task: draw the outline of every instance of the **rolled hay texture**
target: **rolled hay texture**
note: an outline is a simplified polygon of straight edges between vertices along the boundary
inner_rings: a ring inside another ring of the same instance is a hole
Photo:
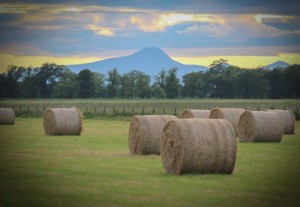
[[[80,135],[83,128],[82,127],[82,115],[81,111],[77,108],[73,107],[74,108],[59,108],[47,109],[44,114],[44,120],[43,125],[45,134],[48,135]]]
[[[283,123],[280,117],[277,112],[255,111],[245,111],[241,116],[239,121],[238,128],[238,134],[240,142],[280,142],[282,138],[283,134]]]
[[[128,139],[128,143],[131,155],[135,155],[160,154],[160,141],[163,131],[165,124],[169,121],[177,118],[176,116],[166,115],[136,115],[132,117],[129,128]]]
[[[237,146],[236,137],[232,125],[227,121],[223,119],[179,119],[177,120],[173,120],[168,122],[163,130],[163,134],[160,145],[161,149],[161,160],[164,168],[167,173],[177,175],[188,173],[194,173],[209,174],[213,173],[218,174],[232,174],[235,165],[237,150]]]
[[[278,113],[278,114],[282,120],[284,128],[284,134],[295,134],[295,116],[293,112],[289,110],[266,110],[269,112],[274,112]]]
[[[215,119],[224,119],[230,122],[232,125],[234,129],[236,135],[238,134],[237,129],[238,131],[238,125],[240,116],[246,111],[244,109],[234,108],[215,108],[213,109],[212,109],[210,114],[210,118]]]
[[[14,125],[15,121],[15,111],[11,108],[0,108],[0,125]]]
[[[181,114],[181,118],[208,118],[210,117],[210,110],[199,110],[185,109]]]

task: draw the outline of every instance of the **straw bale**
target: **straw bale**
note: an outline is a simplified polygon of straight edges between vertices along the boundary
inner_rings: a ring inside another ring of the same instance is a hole
[[[239,138],[241,142],[280,142],[282,138],[283,134],[283,125],[282,121],[280,117],[277,112],[255,111],[245,111],[241,116],[239,121],[238,128],[238,132]]]
[[[223,119],[196,119],[181,119],[169,121],[164,128],[160,146],[161,148],[161,160],[166,173],[177,175],[187,173],[195,173],[208,174],[212,173],[219,174],[232,174],[235,165],[237,149],[236,137],[232,125],[227,121]]]
[[[82,125],[82,114],[81,112],[78,108],[74,107],[72,108],[59,108],[47,109],[44,114],[44,120],[43,125],[45,134],[48,135],[80,135],[82,130],[83,130]]]
[[[0,125],[14,125],[15,121],[15,111],[11,108],[0,108]]]
[[[234,108],[215,108],[213,109],[212,109],[210,114],[210,118],[215,119],[224,119],[230,122],[232,125],[234,129],[236,136],[237,134],[238,124],[240,116],[246,111],[244,109]]]
[[[294,113],[290,110],[266,110],[269,112],[274,112],[278,113],[278,114],[282,120],[284,127],[284,134],[295,134],[295,117]]]
[[[152,154],[160,154],[160,141],[165,124],[170,120],[178,118],[176,116],[164,115],[136,115],[132,117],[130,124],[128,136],[128,143],[131,154],[143,155]]]
[[[199,110],[185,109],[181,114],[181,118],[208,118],[210,117],[210,110]]]

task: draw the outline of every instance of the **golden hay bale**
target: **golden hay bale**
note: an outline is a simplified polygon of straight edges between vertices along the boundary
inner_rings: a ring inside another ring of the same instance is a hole
[[[11,108],[0,108],[0,125],[14,125],[15,121],[15,111]]]
[[[181,118],[208,118],[210,117],[210,110],[199,110],[185,109],[181,114]]]
[[[232,125],[234,129],[236,136],[237,134],[238,124],[240,116],[246,111],[244,109],[234,108],[215,108],[213,109],[212,109],[210,114],[210,118],[215,119],[224,119],[230,122]]]
[[[283,134],[283,125],[282,121],[280,117],[277,113],[273,112],[259,111],[245,111],[240,118],[238,126],[238,132],[239,138],[241,142],[280,142],[282,138]]]
[[[237,149],[236,137],[232,126],[228,121],[221,119],[179,119],[177,120],[173,120],[168,122],[163,130],[163,134],[160,145],[161,149],[161,160],[164,168],[167,173],[177,175],[187,173],[201,173],[205,174],[209,173],[224,174],[232,174],[235,165]]]
[[[293,112],[289,110],[266,110],[269,112],[274,112],[278,113],[278,114],[282,120],[284,128],[284,134],[295,134],[295,116]]]
[[[47,109],[44,114],[44,120],[43,125],[45,134],[48,135],[80,135],[81,132],[83,128],[82,127],[82,115],[81,111],[77,108],[73,107],[74,108],[59,108]]]
[[[137,115],[132,117],[130,124],[128,136],[128,143],[131,154],[139,154],[137,155],[144,154],[160,154],[160,141],[165,124],[170,120],[178,118],[176,116],[164,115]]]

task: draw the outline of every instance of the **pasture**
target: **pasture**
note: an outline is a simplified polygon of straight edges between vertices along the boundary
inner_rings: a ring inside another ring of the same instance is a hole
[[[131,117],[132,115],[153,114],[179,115],[183,110],[188,108],[193,109],[211,109],[217,107],[225,108],[229,107],[240,108],[251,110],[263,110],[272,108],[277,109],[288,109],[293,111],[297,114],[299,114],[300,100],[296,99],[279,99],[275,100],[265,99],[10,99],[0,101],[0,107],[8,107],[12,108],[16,111],[16,115],[20,117],[43,117],[44,110],[48,108],[76,107],[82,111],[86,118],[101,118]]]
[[[300,122],[296,121],[296,135],[284,135],[281,143],[238,143],[237,161],[232,175],[204,175],[188,174],[180,176],[167,175],[164,171],[159,156],[155,155],[143,156],[133,156],[129,153],[127,137],[129,124],[129,120],[113,120],[85,119],[83,124],[84,130],[80,136],[45,136],[42,125],[44,121],[40,118],[22,118],[18,117],[14,126],[0,126],[0,206],[131,206],[262,206],[299,206],[300,202]]]

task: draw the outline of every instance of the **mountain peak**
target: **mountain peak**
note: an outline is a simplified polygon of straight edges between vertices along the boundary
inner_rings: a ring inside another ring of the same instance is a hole
[[[290,66],[291,65],[283,61],[278,61],[276,62],[275,62],[264,67],[264,68],[268,70],[272,70],[276,68],[286,68]]]
[[[140,50],[133,54],[135,56],[140,56],[152,58],[154,57],[165,58],[171,59],[170,58],[164,51],[159,48],[155,47],[147,47],[145,48],[144,48]]]
[[[71,65],[67,66],[73,71],[78,72],[83,69],[87,68],[94,72],[106,73],[108,71],[112,69],[117,68],[120,74],[128,73],[133,70],[136,70],[144,72],[149,75],[153,76],[158,74],[163,68],[167,70],[174,67],[178,68],[178,77],[182,77],[184,74],[192,72],[203,71],[207,70],[207,67],[203,66],[195,65],[188,65],[182,64],[170,58],[164,51],[159,48],[155,47],[146,47],[136,52],[131,55],[127,56],[112,58],[94,62],[85,64]]]

